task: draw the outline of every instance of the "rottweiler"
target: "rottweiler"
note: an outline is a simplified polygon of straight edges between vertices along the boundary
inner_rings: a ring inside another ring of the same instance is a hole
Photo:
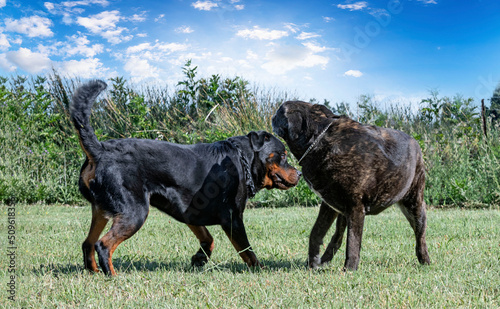
[[[330,261],[341,245],[344,232],[347,227],[347,244],[344,270],[354,270],[358,268],[365,215],[376,215],[393,204],[397,204],[409,222],[414,231],[416,239],[416,255],[421,265],[430,263],[425,237],[426,223],[426,205],[424,201],[425,171],[424,162],[419,144],[415,139],[402,132],[396,130],[361,124],[345,116],[336,115],[324,105],[295,101],[289,101],[282,104],[276,112],[272,120],[273,131],[285,140],[294,156],[299,159],[305,181],[322,199],[318,217],[312,229],[309,242],[308,267],[315,268]],[[337,217],[336,230],[323,256],[319,257],[320,247],[327,232]]]
[[[199,240],[201,247],[191,260],[192,265],[200,266],[206,263],[214,248],[214,241],[205,225],[220,225],[241,257],[248,266],[260,265],[258,260],[249,243],[243,221],[243,213],[247,200],[263,188],[270,189],[276,188],[286,190],[296,185],[301,174],[287,163],[287,153],[282,142],[270,133],[264,131],[252,132],[245,136],[238,136],[210,144],[181,145],[163,141],[130,138],[110,140],[102,142],[97,139],[89,120],[92,106],[97,97],[106,87],[105,82],[96,80],[83,85],[75,91],[70,108],[70,116],[79,136],[80,144],[86,156],[79,178],[79,190],[92,206],[92,219],[89,233],[82,245],[85,268],[93,272],[99,272],[94,256],[97,251],[99,264],[104,274],[116,275],[112,262],[112,255],[119,244],[133,235],[142,227],[149,213],[149,205],[156,207],[179,221],[187,224]],[[108,232],[99,239],[101,233],[111,218],[112,224]]]

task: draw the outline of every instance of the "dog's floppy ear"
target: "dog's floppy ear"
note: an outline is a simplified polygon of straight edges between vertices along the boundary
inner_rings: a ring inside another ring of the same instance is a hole
[[[311,109],[311,113],[319,117],[327,117],[325,118],[334,117],[335,115],[335,114],[323,104],[314,104]]]
[[[257,132],[251,131],[253,132],[248,133],[247,137],[249,138],[251,146],[254,152],[259,152],[262,148],[264,146],[265,142],[268,142],[271,138],[271,134],[267,132],[263,131],[259,131]]]
[[[297,111],[287,114],[288,126],[288,134],[291,141],[298,139],[300,135],[302,132],[302,127],[303,119],[302,115],[300,111]]]

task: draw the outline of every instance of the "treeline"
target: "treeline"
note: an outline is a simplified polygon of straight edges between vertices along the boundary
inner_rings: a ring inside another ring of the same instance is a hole
[[[285,92],[258,89],[239,77],[227,78],[216,75],[206,78],[197,77],[197,68],[189,62],[182,68],[185,78],[173,89],[149,86],[137,87],[120,77],[109,79],[107,93],[98,99],[92,113],[91,122],[100,140],[135,137],[157,139],[180,143],[212,142],[256,130],[272,131],[271,117],[282,102],[296,98]],[[484,207],[500,203],[500,144],[496,110],[492,100],[492,108],[485,111],[486,132],[484,130],[479,103],[459,96],[451,98],[432,92],[418,107],[394,104],[382,107],[369,96],[361,96],[355,104],[322,102],[338,114],[345,114],[361,122],[398,129],[412,135],[421,145],[427,165],[426,202],[434,206]],[[0,202],[55,203],[78,204],[84,203],[77,186],[80,166],[85,159],[68,116],[68,107],[72,94],[81,81],[74,78],[64,78],[53,72],[45,76],[22,76],[0,77]],[[318,205],[319,201],[302,180],[298,187],[286,192],[276,190],[260,192],[250,203],[259,206]]]

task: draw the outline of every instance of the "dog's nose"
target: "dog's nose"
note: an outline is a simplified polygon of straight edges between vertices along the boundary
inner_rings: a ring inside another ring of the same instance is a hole
[[[302,173],[301,172],[297,170],[297,174],[299,178],[301,177]]]

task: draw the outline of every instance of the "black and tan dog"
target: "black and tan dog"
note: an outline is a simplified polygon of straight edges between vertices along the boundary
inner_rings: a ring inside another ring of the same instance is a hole
[[[99,142],[89,122],[92,105],[96,98],[107,86],[103,81],[93,81],[81,87],[75,92],[70,110],[72,120],[77,130],[82,148],[86,155],[79,182],[80,191],[92,205],[92,219],[89,234],[82,246],[85,268],[94,272],[98,271],[95,256],[96,250],[100,266],[105,274],[116,275],[112,262],[112,255],[119,244],[130,237],[142,227],[149,212],[149,204],[156,207],[179,221],[186,223],[200,241],[201,248],[192,258],[192,265],[200,266],[206,263],[214,247],[213,239],[205,226],[220,224],[242,258],[250,266],[260,265],[249,244],[242,218],[247,199],[263,188],[277,188],[285,190],[297,184],[300,173],[288,164],[284,145],[270,133],[262,131],[232,138],[211,144],[180,145],[167,142],[143,139],[122,139]],[[99,236],[111,218],[113,223],[110,229],[99,241]]]
[[[319,214],[311,233],[309,243],[309,266],[313,268],[330,261],[341,245],[344,232],[347,226],[347,241],[345,269],[356,270],[359,263],[363,227],[365,215],[375,215],[392,205],[397,203],[411,225],[416,237],[416,254],[421,265],[430,263],[425,237],[426,221],[426,207],[423,197],[425,181],[425,169],[421,151],[417,141],[400,131],[361,124],[346,117],[334,115],[326,106],[296,101],[282,103],[272,120],[273,130],[286,141],[291,151],[299,160],[305,180],[308,184],[322,199]],[[319,257],[320,246],[326,233],[337,217],[336,230],[323,256]]]

